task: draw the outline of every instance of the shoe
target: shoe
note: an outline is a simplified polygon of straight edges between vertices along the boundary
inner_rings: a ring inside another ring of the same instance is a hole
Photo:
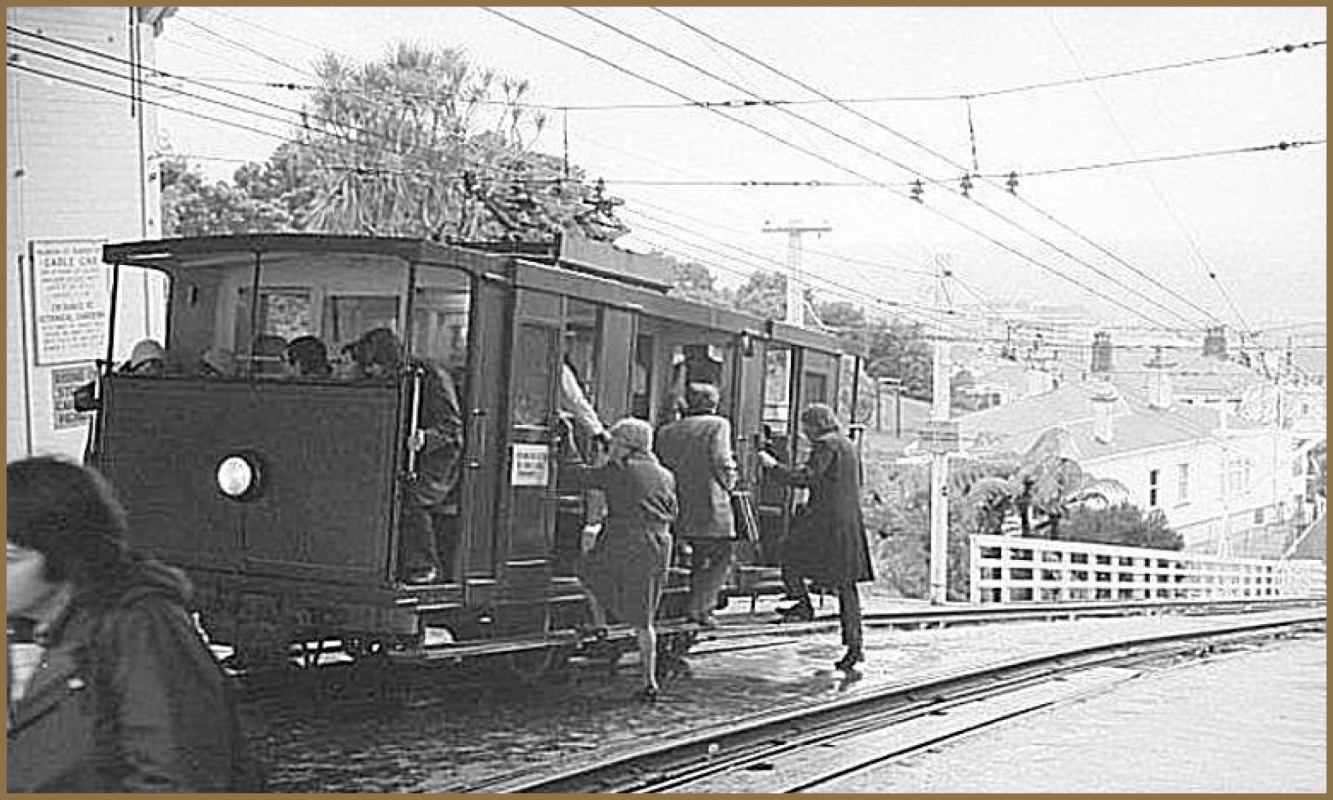
[[[851,671],[855,665],[865,660],[863,651],[859,648],[849,648],[846,654],[834,664],[835,668],[842,671]]]
[[[718,624],[711,614],[702,617],[693,615],[686,616],[687,621],[696,625],[705,630],[712,630],[717,628]]]
[[[657,686],[646,686],[634,695],[634,698],[642,702],[651,704],[658,702],[660,692]]]
[[[404,583],[408,585],[426,585],[438,583],[440,579],[439,569],[432,567],[418,569],[411,572],[404,578]]]
[[[812,620],[814,615],[813,608],[809,603],[799,603],[787,609],[779,611],[781,622],[808,622]]]
[[[578,626],[577,630],[581,638],[589,640],[598,643],[605,641],[609,635],[609,629],[606,625],[587,624]]]

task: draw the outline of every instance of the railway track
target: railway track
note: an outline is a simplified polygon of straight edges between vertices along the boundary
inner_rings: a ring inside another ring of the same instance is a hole
[[[1213,652],[1250,641],[1325,629],[1326,608],[1315,609],[1292,609],[1277,618],[1204,624],[1193,630],[1138,638],[1061,651],[885,685],[827,702],[791,707],[700,730],[676,739],[551,767],[540,767],[479,785],[458,787],[459,792],[728,792],[781,793],[818,790],[836,780],[1003,722],[1104,690],[1140,674],[1141,668],[1170,659]]]
[[[966,625],[1040,621],[1067,621],[1082,618],[1099,618],[1167,614],[1193,615],[1214,614],[1240,614],[1323,607],[1326,602],[1323,598],[1239,598],[1235,599],[1067,603],[980,607],[931,607],[864,614],[864,627],[882,629],[929,629]],[[726,624],[701,634],[690,654],[703,655],[780,646],[797,634],[813,633],[838,629],[838,618],[835,614],[819,615],[811,622],[778,624],[774,621],[749,624]]]

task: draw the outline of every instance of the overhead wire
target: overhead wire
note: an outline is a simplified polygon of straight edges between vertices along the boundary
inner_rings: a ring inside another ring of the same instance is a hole
[[[1186,226],[1152,177],[1148,176],[1147,180],[1154,193],[1188,243],[1190,250],[1213,282],[1235,317],[1241,324],[1242,330],[1248,330],[1248,324],[1217,276],[1215,269],[1203,254],[1195,238]],[[1118,135],[1132,154],[1135,150],[1123,128],[1114,114],[1108,101],[1094,85],[1088,88],[1097,99]],[[1080,71],[1084,70],[1081,60],[1056,22],[1049,9],[1045,9],[1045,18],[1070,57]]]
[[[1258,57],[1285,54],[1325,47],[1327,40],[1310,40],[1230,54],[1198,58],[1069,78],[1034,82],[990,89],[979,89],[940,93],[884,95],[867,97],[764,99],[760,100],[738,98],[709,101],[599,103],[595,104],[522,102],[517,105],[536,109],[598,112],[603,111],[648,110],[695,108],[706,105],[737,109],[768,107],[780,105],[871,104],[906,102],[957,102],[1039,91],[1221,63]],[[317,88],[312,85],[218,77],[206,79],[217,82],[249,83],[293,90]],[[238,20],[275,35],[314,47],[315,45],[244,20]],[[219,13],[214,9],[201,7],[197,10]]]
[[[833,102],[849,113],[864,121],[966,173],[968,169],[935,150],[879,121],[843,104],[839,104],[826,93],[811,85],[718,38],[678,16],[655,6],[653,10],[702,37],[715,42],[759,66],[828,101]],[[1216,316],[1113,253],[1106,248],[1024,198],[1018,197],[1019,201],[1042,216],[1150,282],[1187,306],[1202,313],[1205,318],[1216,320]],[[981,179],[998,190],[992,181]]]
[[[1023,253],[947,213],[930,205],[924,205],[926,209],[1048,272],[1151,322],[1159,323],[1138,308],[1126,304]],[[888,185],[856,170],[764,129],[711,108],[705,108],[732,122],[751,129],[790,148],[795,149],[842,171],[873,182],[879,187],[889,189]],[[743,91],[747,90],[681,57],[577,8],[568,8],[573,12],[615,32],[647,48],[715,80]],[[551,34],[520,22],[492,8],[483,7],[488,11],[563,45],[601,61],[624,73],[686,99],[691,98],[651,78],[646,77],[617,63],[601,57]],[[913,174],[921,174],[918,170],[785,108],[778,108],[781,112],[819,129],[840,140]],[[1118,286],[1139,293],[1134,289],[1110,278],[1097,268],[981,203],[975,205],[1033,237],[1075,262],[1111,281]],[[709,38],[748,58],[754,58],[713,37]],[[1150,297],[1144,296],[1146,300],[1173,314],[1179,315]]]
[[[776,273],[780,275],[785,274],[781,262],[730,243],[700,234],[694,231],[687,231],[692,235],[741,253],[750,258],[773,264],[780,268],[764,267],[764,271]],[[921,313],[937,314],[941,316],[961,316],[954,312],[942,313],[927,306],[899,301],[893,301],[880,298],[872,298],[879,304],[885,307],[894,309],[901,313],[905,310]],[[811,275],[811,279],[837,290],[842,296],[863,302],[867,299],[864,291],[823,276]],[[630,212],[654,222],[682,230],[688,230],[669,221],[658,218],[644,212],[631,209]]]

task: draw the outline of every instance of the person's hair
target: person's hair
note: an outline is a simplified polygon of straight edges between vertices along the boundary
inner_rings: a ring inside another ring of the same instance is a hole
[[[328,362],[327,348],[321,340],[313,336],[306,335],[295,338],[286,346],[286,357],[289,363],[297,367],[301,375],[317,376],[321,377],[329,375],[332,370],[331,366]]]
[[[619,441],[633,452],[644,454],[651,454],[653,447],[653,430],[651,425],[645,421],[631,417],[618,420],[608,431],[613,440]]]
[[[13,462],[7,465],[7,541],[38,552],[45,558],[45,579],[53,583],[68,582],[79,591],[89,590],[117,579],[126,560],[126,513],[107,481],[97,471],[55,457],[39,456]]]
[[[812,403],[800,414],[800,421],[809,428],[810,432],[816,436],[839,430],[840,427],[833,409],[824,403]]]
[[[720,399],[719,389],[711,384],[700,382],[692,382],[686,388],[685,397],[686,413],[691,414],[713,413],[717,410]]]
[[[400,366],[402,362],[401,342],[393,331],[385,327],[370,330],[364,334],[358,343],[358,347],[354,354],[360,363],[364,365],[377,364],[391,369]]]

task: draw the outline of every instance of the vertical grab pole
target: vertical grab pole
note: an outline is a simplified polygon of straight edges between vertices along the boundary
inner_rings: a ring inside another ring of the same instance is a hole
[[[409,420],[409,436],[414,435],[419,429],[421,400],[424,370],[419,366],[412,368],[412,391]],[[407,476],[409,481],[415,481],[417,474],[418,451],[410,447],[408,449]]]
[[[99,458],[103,436],[104,424],[104,416],[106,412],[105,397],[105,383],[114,362],[114,348],[117,317],[118,293],[122,262],[118,261],[113,264],[111,292],[108,316],[107,344],[105,358],[95,371],[95,393],[97,404],[90,433],[91,445],[85,449],[85,462],[94,462]]]
[[[258,322],[260,303],[261,260],[262,256],[260,251],[256,250],[254,254],[254,266],[251,289],[249,324],[249,334],[250,340],[246,359],[245,374],[245,379],[252,379],[255,357],[255,347],[259,337]]]

